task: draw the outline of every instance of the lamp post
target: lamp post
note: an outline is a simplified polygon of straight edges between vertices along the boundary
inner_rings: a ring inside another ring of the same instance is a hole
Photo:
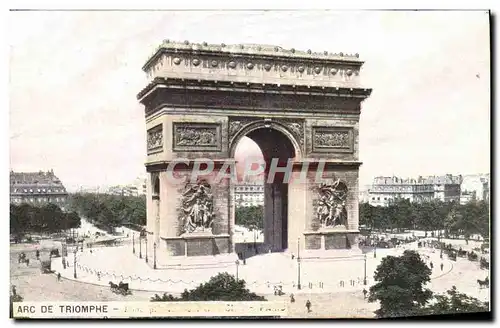
[[[75,247],[74,254],[74,279],[77,279],[76,266],[76,261],[77,247]]]
[[[299,291],[301,289],[300,276],[300,238],[298,238],[297,251],[297,256],[298,274],[298,282],[297,287]]]
[[[132,236],[133,248],[133,254],[135,254],[135,237],[134,239],[135,235],[134,232]]]
[[[147,234],[145,237],[145,262],[148,263],[148,245]]]
[[[157,269],[156,256],[156,246],[157,248],[156,242],[154,242],[153,247],[154,264],[153,268],[156,269]]]
[[[139,235],[139,258],[142,259],[142,239],[141,237],[143,236]]]
[[[366,252],[364,255],[364,279],[363,284],[366,285],[367,285],[367,278],[366,280],[367,274],[366,275],[367,269],[367,261]]]
[[[238,276],[239,261],[240,260],[237,260],[235,261],[236,267],[236,281],[240,280],[238,278]]]

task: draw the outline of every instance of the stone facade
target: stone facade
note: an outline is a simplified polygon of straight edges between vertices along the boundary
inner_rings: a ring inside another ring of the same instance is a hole
[[[27,203],[34,206],[41,206],[51,203],[64,208],[67,204],[68,196],[66,189],[58,177],[57,177],[52,170],[46,172],[41,171],[39,172],[10,172],[10,202],[18,205],[22,203]]]
[[[218,181],[216,175],[228,163],[234,162],[235,148],[244,135],[254,140],[262,150],[268,168],[273,158],[278,158],[281,164],[290,161],[291,181],[287,183],[277,178],[274,183],[266,183],[264,187],[265,222],[264,241],[272,250],[280,251],[288,249],[319,250],[348,249],[357,245],[358,219],[359,120],[362,102],[372,91],[360,85],[360,70],[363,63],[356,55],[305,52],[261,45],[219,45],[176,43],[165,41],[149,59],[143,68],[150,80],[147,86],[138,94],[138,98],[145,108],[148,152],[146,166],[152,186],[158,180],[159,189],[156,195],[152,187],[148,188],[148,230],[158,242],[158,251],[167,256],[189,256],[212,255],[235,252],[233,243],[235,202],[235,182],[229,179]],[[185,163],[176,165],[173,174],[177,179],[190,178],[192,170],[200,159],[207,158],[215,161],[214,172],[203,177],[213,198],[213,206],[206,200],[198,201],[196,206],[186,201],[185,191],[189,182],[175,183],[167,169],[172,161],[183,158]],[[332,187],[329,195],[322,198],[318,191],[322,183]],[[188,233],[183,227],[187,221],[200,223]],[[321,183],[316,180],[316,169],[325,164]],[[324,213],[329,223],[322,226],[318,219],[317,211]],[[303,175],[302,170],[306,173],[306,181],[293,182]],[[208,218],[212,221],[210,227],[201,227]],[[346,191],[339,194],[339,182]],[[317,205],[320,198],[326,205]]]
[[[399,199],[406,199],[412,202],[424,202],[434,200],[446,202],[454,201],[459,202],[460,200],[462,176],[455,176],[449,175],[439,176],[419,177],[415,179],[409,178],[405,179],[397,177],[375,177],[373,183],[369,190],[368,200],[370,205],[377,206],[387,206]]]

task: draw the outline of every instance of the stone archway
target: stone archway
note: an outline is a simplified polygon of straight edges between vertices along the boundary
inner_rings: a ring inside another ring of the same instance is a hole
[[[234,254],[234,204],[231,180],[220,181],[214,177],[233,163],[236,144],[245,135],[258,143],[268,161],[275,157],[282,164],[292,158],[291,173],[293,179],[305,172],[305,183],[286,185],[282,183],[270,184],[268,194],[273,203],[265,209],[275,213],[268,213],[267,239],[274,250],[299,249],[310,252],[347,249],[357,244],[358,220],[359,122],[362,101],[370,96],[371,90],[361,86],[359,78],[362,62],[357,55],[304,52],[263,45],[217,45],[164,42],[143,68],[151,82],[138,94],[138,99],[145,107],[147,134],[147,154],[146,167],[151,179],[158,176],[160,195],[156,204],[149,196],[155,194],[153,186],[148,190],[148,231],[158,237],[158,251],[168,257]],[[211,159],[211,172],[201,180],[187,180],[200,166],[199,159]],[[322,227],[317,213],[328,211],[328,224]],[[316,181],[315,173],[319,167],[326,181]],[[179,184],[171,181],[172,171],[185,182]],[[343,194],[343,198],[321,197],[327,190],[333,195]],[[336,222],[341,219],[346,222],[341,228]],[[185,230],[186,220],[192,228]],[[338,188],[340,180],[346,188]]]
[[[288,205],[289,201],[288,184],[288,179],[283,172],[270,173],[270,168],[274,165],[281,168],[285,168],[291,163],[300,158],[301,154],[299,144],[294,137],[283,124],[269,120],[259,120],[241,128],[233,139],[230,146],[230,155],[234,157],[235,150],[242,137],[245,136],[253,140],[261,149],[266,167],[264,173],[264,241],[266,248],[275,251],[283,251],[287,249],[289,244],[288,227]],[[277,163],[272,163],[273,160],[277,160]]]

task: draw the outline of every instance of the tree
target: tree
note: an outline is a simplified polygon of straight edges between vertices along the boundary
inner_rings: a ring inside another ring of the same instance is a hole
[[[171,294],[163,294],[163,296],[156,295],[150,299],[154,302],[163,301],[224,301],[228,302],[235,301],[265,301],[265,297],[259,296],[245,288],[245,280],[236,280],[235,277],[227,273],[219,273],[219,274],[211,278],[207,283],[201,284],[195,289],[188,291],[186,290],[182,293],[180,298],[173,297]]]
[[[243,226],[247,228],[252,229],[256,228],[262,231],[263,227],[263,216],[264,210],[262,206],[251,206],[249,207],[241,207],[236,209],[235,214],[235,218],[236,224]]]
[[[372,206],[368,203],[360,203],[359,208],[359,223],[360,225],[364,225],[369,229],[373,229],[374,219],[373,210],[373,206]]]
[[[70,196],[69,207],[80,215],[99,227],[112,232],[113,228],[122,225],[140,225],[142,226],[146,224],[146,200],[145,196],[138,197],[134,196],[109,195],[104,194],[77,193]]]
[[[455,285],[443,295],[435,295],[432,303],[426,307],[422,309],[422,314],[432,315],[462,313],[475,312],[486,312],[490,311],[488,302],[482,302],[477,299],[458,292]]]
[[[431,270],[427,266],[422,260],[417,252],[406,250],[401,257],[397,257],[389,256],[385,257],[377,268],[374,277],[377,283],[370,288],[369,302],[380,301],[380,308],[375,312],[378,317],[394,317],[416,315],[421,307],[425,305],[432,296],[432,292],[423,286],[430,281]]]

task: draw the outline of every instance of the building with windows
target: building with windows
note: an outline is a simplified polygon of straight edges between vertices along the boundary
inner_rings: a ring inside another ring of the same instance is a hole
[[[125,185],[120,185],[112,186],[107,189],[106,193],[113,195],[128,196],[136,196],[146,195],[146,178],[137,177],[132,183]]]
[[[10,172],[10,202],[14,204],[28,203],[34,205],[44,205],[48,203],[53,203],[62,207],[66,205],[68,197],[66,189],[58,177],[54,174],[53,170],[46,172],[41,171],[37,172]]]
[[[369,191],[369,203],[374,206],[386,206],[399,199],[407,199],[411,202],[419,202],[430,201],[435,199],[445,202],[453,201],[460,202],[462,176],[455,176],[448,174],[443,176],[436,176],[422,177],[420,176],[416,179],[410,178],[404,179],[397,177],[375,177],[373,183]]]
[[[260,183],[243,183],[235,186],[235,203],[236,207],[264,206],[264,184]]]
[[[112,195],[125,196],[135,196],[135,197],[139,196],[139,190],[137,186],[133,185],[126,185],[122,186],[118,185],[119,186],[112,186],[108,188],[107,193]]]
[[[476,191],[463,191],[460,196],[460,204],[463,205],[473,201],[476,201],[477,199]]]

